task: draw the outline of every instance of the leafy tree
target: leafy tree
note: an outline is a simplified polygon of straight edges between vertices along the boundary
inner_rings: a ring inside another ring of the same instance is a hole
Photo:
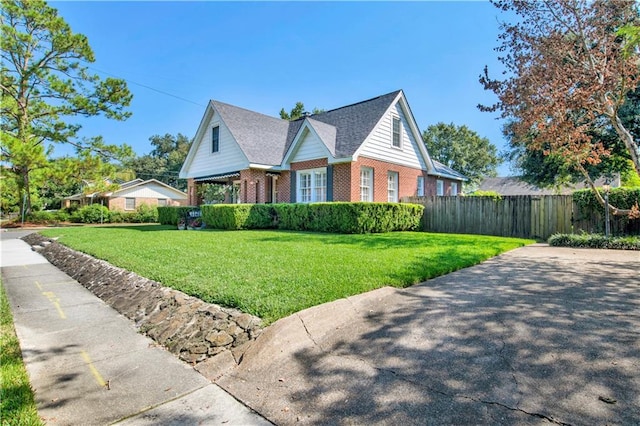
[[[282,108],[279,114],[282,119],[292,121],[296,120],[302,117],[305,112],[305,108],[303,102],[297,102],[295,106],[287,114],[286,109]],[[314,108],[312,114],[319,114],[325,111],[322,109]]]
[[[0,14],[2,55],[1,83],[2,93],[2,140],[0,160],[10,165],[9,171],[15,175],[19,191],[27,196],[26,212],[31,210],[31,175],[34,170],[45,168],[49,162],[47,156],[51,151],[44,146],[48,143],[69,143],[80,149],[102,149],[88,142],[76,141],[76,135],[81,126],[70,121],[75,116],[89,117],[99,115],[118,120],[126,119],[130,114],[124,110],[130,103],[132,96],[123,80],[111,78],[102,80],[96,75],[89,73],[88,68],[81,64],[94,62],[94,55],[85,36],[81,34],[74,34],[69,26],[57,12],[41,0],[3,0]]]
[[[506,67],[504,81],[490,78],[486,67],[480,81],[486,89],[495,92],[499,101],[493,106],[479,106],[482,111],[500,111],[503,118],[512,118],[512,130],[530,150],[553,156],[567,170],[577,170],[591,186],[600,202],[605,203],[593,182],[588,169],[612,154],[602,141],[595,137],[593,131],[608,122],[624,146],[636,170],[640,172],[640,144],[622,123],[620,111],[628,92],[634,90],[639,79],[637,50],[627,48],[631,38],[618,36],[617,31],[624,26],[636,24],[639,20],[636,2],[630,0],[608,1],[601,0],[535,1],[500,0],[495,2],[497,7],[518,17],[515,23],[502,23],[501,45],[497,49],[501,63]],[[629,213],[612,207],[613,214]]]
[[[477,184],[485,176],[497,176],[496,170],[502,161],[498,154],[497,149],[487,138],[480,137],[477,133],[471,130],[466,126],[457,126],[452,123],[446,124],[441,122],[430,126],[423,133],[422,137],[428,151],[432,158],[458,171],[468,177],[471,184]]]
[[[129,180],[132,176],[122,169],[122,162],[133,156],[133,150],[126,144],[120,147],[105,145],[100,136],[89,142],[100,149],[100,153],[87,150],[78,150],[75,157],[68,156],[51,160],[49,167],[35,171],[33,175],[38,183],[38,198],[41,205],[33,205],[42,209],[60,208],[63,197],[82,192],[87,193],[112,191],[118,188],[117,182]]]
[[[528,135],[523,138],[513,132],[511,122],[504,127],[503,131],[509,143],[509,151],[503,153],[504,158],[512,163],[512,167],[526,182],[542,187],[559,186],[584,180],[584,176],[577,170],[569,165],[562,156],[549,150],[549,144],[545,144],[539,149],[534,149],[528,139]],[[590,134],[594,141],[600,142],[609,153],[608,157],[604,155],[599,164],[586,164],[585,168],[593,180],[601,177],[609,177],[618,172],[623,176],[623,184],[632,184],[637,174],[629,158],[629,154],[613,127],[604,122],[604,127],[590,130]],[[640,88],[628,93],[626,101],[620,109],[619,115],[622,122],[636,140],[640,140]]]
[[[178,181],[178,175],[188,153],[191,143],[187,137],[179,133],[178,135],[165,134],[164,136],[156,135],[149,138],[151,144],[154,148],[150,153],[131,160],[125,165],[134,172],[137,177],[144,179],[155,179],[182,190],[186,190],[186,182],[182,180]]]

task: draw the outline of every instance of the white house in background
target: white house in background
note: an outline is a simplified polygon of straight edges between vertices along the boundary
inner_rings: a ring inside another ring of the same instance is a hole
[[[187,194],[155,179],[143,181],[142,179],[135,179],[121,184],[118,189],[111,192],[99,193],[80,193],[64,198],[63,207],[69,207],[74,204],[82,206],[95,203],[101,203],[106,206],[111,210],[134,211],[139,205],[144,204],[151,206],[171,206],[186,205],[187,199]]]
[[[213,100],[207,105],[192,145],[178,177],[188,180],[189,205],[196,205],[202,203],[196,187],[206,183],[222,184],[232,188],[225,202],[258,203],[297,203],[332,201],[398,202],[404,197],[430,195],[457,195],[467,178],[456,171],[431,159],[403,91],[399,90],[378,97],[317,114],[307,114],[297,120],[287,121]]]

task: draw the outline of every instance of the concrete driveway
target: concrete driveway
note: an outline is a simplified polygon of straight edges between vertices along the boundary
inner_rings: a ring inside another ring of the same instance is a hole
[[[640,252],[554,248],[536,244],[509,252],[482,264],[405,289],[386,288],[306,310],[273,324],[250,348],[239,367],[216,381],[220,386],[276,424],[434,424],[501,424],[640,425]]]

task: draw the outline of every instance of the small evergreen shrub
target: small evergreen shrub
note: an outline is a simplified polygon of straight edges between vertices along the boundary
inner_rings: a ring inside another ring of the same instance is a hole
[[[110,212],[108,208],[99,204],[92,204],[83,207],[79,209],[71,215],[71,221],[78,223],[106,223],[110,222]]]
[[[640,250],[640,236],[618,237],[606,237],[600,234],[553,234],[548,240],[549,245],[553,246],[564,247],[586,248],[605,249],[636,250]]]
[[[274,228],[274,210],[272,205],[264,204],[214,204],[201,206],[202,218],[208,228],[229,230],[250,229],[265,229]]]
[[[137,213],[133,212],[127,212],[120,210],[114,210],[110,212],[110,223],[131,223],[135,222],[134,218],[135,218]]]
[[[133,222],[138,223],[153,223],[158,222],[158,212],[157,207],[146,204],[140,204],[136,209],[136,213],[132,216]]]
[[[161,224],[166,225],[172,225],[177,226],[179,218],[184,218],[190,211],[199,209],[198,207],[192,206],[160,206],[162,207],[157,207],[158,217],[157,221]]]

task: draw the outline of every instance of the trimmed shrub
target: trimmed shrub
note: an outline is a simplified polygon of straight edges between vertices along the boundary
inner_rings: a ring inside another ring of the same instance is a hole
[[[635,250],[640,250],[640,237],[606,237],[600,234],[553,234],[548,240],[549,245],[553,246],[583,248],[608,249]]]
[[[423,206],[414,204],[329,202],[327,203],[256,205],[244,204],[236,205],[226,204],[206,205],[202,207],[203,220],[209,228],[230,230],[237,229],[263,229],[276,228],[286,230],[309,231],[339,233],[376,233],[398,231],[415,230],[419,228],[424,210]]]
[[[120,210],[114,210],[110,212],[110,223],[134,223],[137,213],[133,212],[127,212]]]
[[[275,213],[272,205],[264,204],[213,204],[201,206],[202,218],[208,228],[229,230],[250,229],[267,229],[275,227],[274,221]]]
[[[99,204],[92,204],[83,207],[79,209],[71,215],[71,221],[79,223],[106,223],[110,222],[110,212],[108,208]]]
[[[157,221],[161,224],[166,225],[172,225],[177,226],[179,218],[184,218],[186,214],[191,211],[198,209],[198,207],[192,206],[160,206],[162,207],[157,207],[158,217]]]

